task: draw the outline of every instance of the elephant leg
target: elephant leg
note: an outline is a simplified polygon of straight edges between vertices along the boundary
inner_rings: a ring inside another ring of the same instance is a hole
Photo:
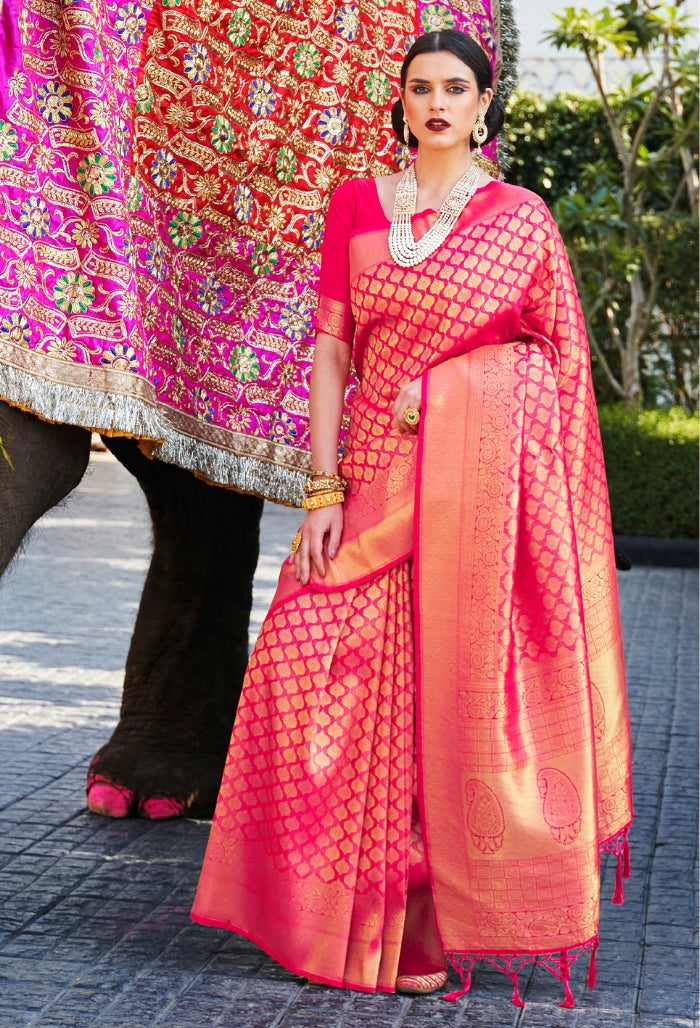
[[[89,460],[91,433],[86,429],[43,421],[34,415],[0,401],[0,575],[4,572],[31,526],[45,513],[68,495],[81,481]]]
[[[104,439],[107,446],[140,483],[149,504],[154,534],[154,548],[127,660],[120,720],[111,738],[92,761],[87,783],[88,807],[96,813],[116,817],[137,815],[155,819],[176,816],[209,817],[213,813],[248,655],[248,627],[252,598],[252,580],[258,557],[260,520],[263,500],[206,484],[181,468],[145,458],[131,439]]]

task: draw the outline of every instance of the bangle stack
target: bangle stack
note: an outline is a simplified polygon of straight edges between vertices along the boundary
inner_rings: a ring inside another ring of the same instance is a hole
[[[321,471],[312,471],[304,486],[305,497],[301,505],[304,510],[312,510],[344,501],[344,494],[348,486],[348,482],[340,476],[333,473]]]

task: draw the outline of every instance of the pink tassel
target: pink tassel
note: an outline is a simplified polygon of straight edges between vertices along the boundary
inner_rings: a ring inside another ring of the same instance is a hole
[[[524,1008],[525,1004],[522,1000],[519,993],[518,980],[517,973],[513,975],[514,990],[512,995],[511,1002],[517,1007]]]
[[[631,876],[631,870],[630,849],[627,836],[625,836],[623,851],[624,868],[623,870],[624,878],[629,879]]]
[[[615,888],[612,899],[612,904],[617,905],[622,905],[624,901],[623,870],[623,855],[621,854],[617,857],[616,879]]]
[[[560,952],[559,965],[559,976],[563,983],[565,992],[565,999],[559,1006],[562,1008],[574,1008],[575,1002],[570,986],[570,965],[567,959],[569,951],[565,950]]]
[[[575,1002],[568,979],[563,979],[565,994],[565,999],[559,1006],[562,1008],[575,1008]]]
[[[592,989],[596,986],[597,970],[597,943],[592,950],[589,965],[587,983],[587,988]]]
[[[456,1002],[469,991],[471,984],[471,968],[465,972],[460,972],[462,977],[463,987],[462,989],[445,994],[443,999],[450,1002]]]
[[[456,1002],[470,990],[468,985],[460,990],[459,990],[448,993],[443,996],[443,999],[449,1002]]]

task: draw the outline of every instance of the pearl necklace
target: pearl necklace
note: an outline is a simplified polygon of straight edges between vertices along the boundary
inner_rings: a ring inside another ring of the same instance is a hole
[[[402,267],[414,266],[433,254],[445,241],[477,188],[481,171],[473,164],[455,185],[442,204],[437,220],[417,243],[413,235],[411,219],[416,210],[417,188],[414,166],[411,165],[400,180],[397,188],[389,235],[389,248],[394,261]]]

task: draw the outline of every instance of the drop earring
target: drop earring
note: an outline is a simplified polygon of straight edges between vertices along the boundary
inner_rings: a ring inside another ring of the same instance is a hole
[[[481,153],[482,145],[485,143],[488,136],[488,128],[484,119],[483,114],[479,114],[479,115],[472,131],[472,138],[477,146],[477,154]]]
[[[404,142],[407,148],[409,145],[410,135],[410,131],[408,123],[406,118],[404,114],[403,121],[403,134]]]

